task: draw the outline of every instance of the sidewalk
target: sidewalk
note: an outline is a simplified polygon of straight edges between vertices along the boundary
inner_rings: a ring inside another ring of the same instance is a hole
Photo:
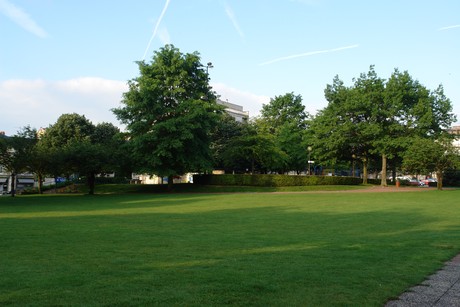
[[[450,261],[439,271],[432,275],[420,285],[416,286],[401,294],[398,300],[389,301],[385,306],[388,307],[404,307],[413,306],[422,307],[426,306],[447,307],[460,306],[460,253]]]

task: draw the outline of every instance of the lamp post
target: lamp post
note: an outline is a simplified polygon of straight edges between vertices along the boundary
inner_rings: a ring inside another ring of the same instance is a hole
[[[311,163],[312,163],[311,159],[311,155],[312,147],[310,146],[307,147],[308,153],[308,175],[311,175]]]
[[[352,154],[352,177],[355,177],[355,163],[356,155],[354,154]]]
[[[208,62],[206,68],[206,73],[208,76],[209,78],[209,69],[212,68],[213,68],[213,66],[212,62]]]

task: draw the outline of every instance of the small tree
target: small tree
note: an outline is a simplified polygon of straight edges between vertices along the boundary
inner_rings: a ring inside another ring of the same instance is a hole
[[[98,174],[113,171],[116,167],[119,149],[122,145],[122,140],[117,137],[119,133],[119,129],[112,124],[108,123],[102,123],[95,126],[87,119],[83,115],[75,114],[62,114],[55,124],[50,126],[39,141],[37,150],[47,149],[47,155],[46,172],[52,175],[56,178],[63,174],[80,174],[86,178],[89,189],[89,194],[93,194],[95,187],[95,176]]]
[[[0,163],[6,170],[10,172],[12,184],[11,196],[14,197],[16,192],[16,178],[17,174],[27,170],[32,154],[33,148],[37,140],[36,131],[28,126],[23,128],[15,135],[11,137],[3,139],[0,148],[1,152],[0,157]]]
[[[459,164],[459,151],[452,144],[452,139],[445,137],[436,140],[421,138],[416,138],[406,152],[405,152],[403,160],[403,166],[406,171],[416,173],[426,173],[435,172],[437,179],[437,186],[438,190],[442,190],[443,186],[443,175],[446,170],[453,168]]]

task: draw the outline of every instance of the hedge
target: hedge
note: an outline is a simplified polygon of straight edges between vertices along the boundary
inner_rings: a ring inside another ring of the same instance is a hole
[[[266,186],[270,187],[291,186],[322,185],[358,185],[362,183],[362,179],[355,177],[320,176],[302,176],[262,174],[253,175],[245,174],[231,174],[213,175],[209,174],[203,175],[193,175],[193,182],[197,184],[206,185],[238,186]]]

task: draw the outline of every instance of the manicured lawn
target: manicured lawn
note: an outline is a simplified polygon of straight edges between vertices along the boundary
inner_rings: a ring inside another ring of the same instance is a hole
[[[409,287],[420,282],[460,251],[460,191],[431,191],[388,193],[340,193],[318,194],[314,193],[176,194],[132,194],[87,196],[79,195],[0,197],[0,305],[32,305],[36,306],[67,305],[91,306],[160,305],[208,306],[212,305],[265,306],[380,306]]]

